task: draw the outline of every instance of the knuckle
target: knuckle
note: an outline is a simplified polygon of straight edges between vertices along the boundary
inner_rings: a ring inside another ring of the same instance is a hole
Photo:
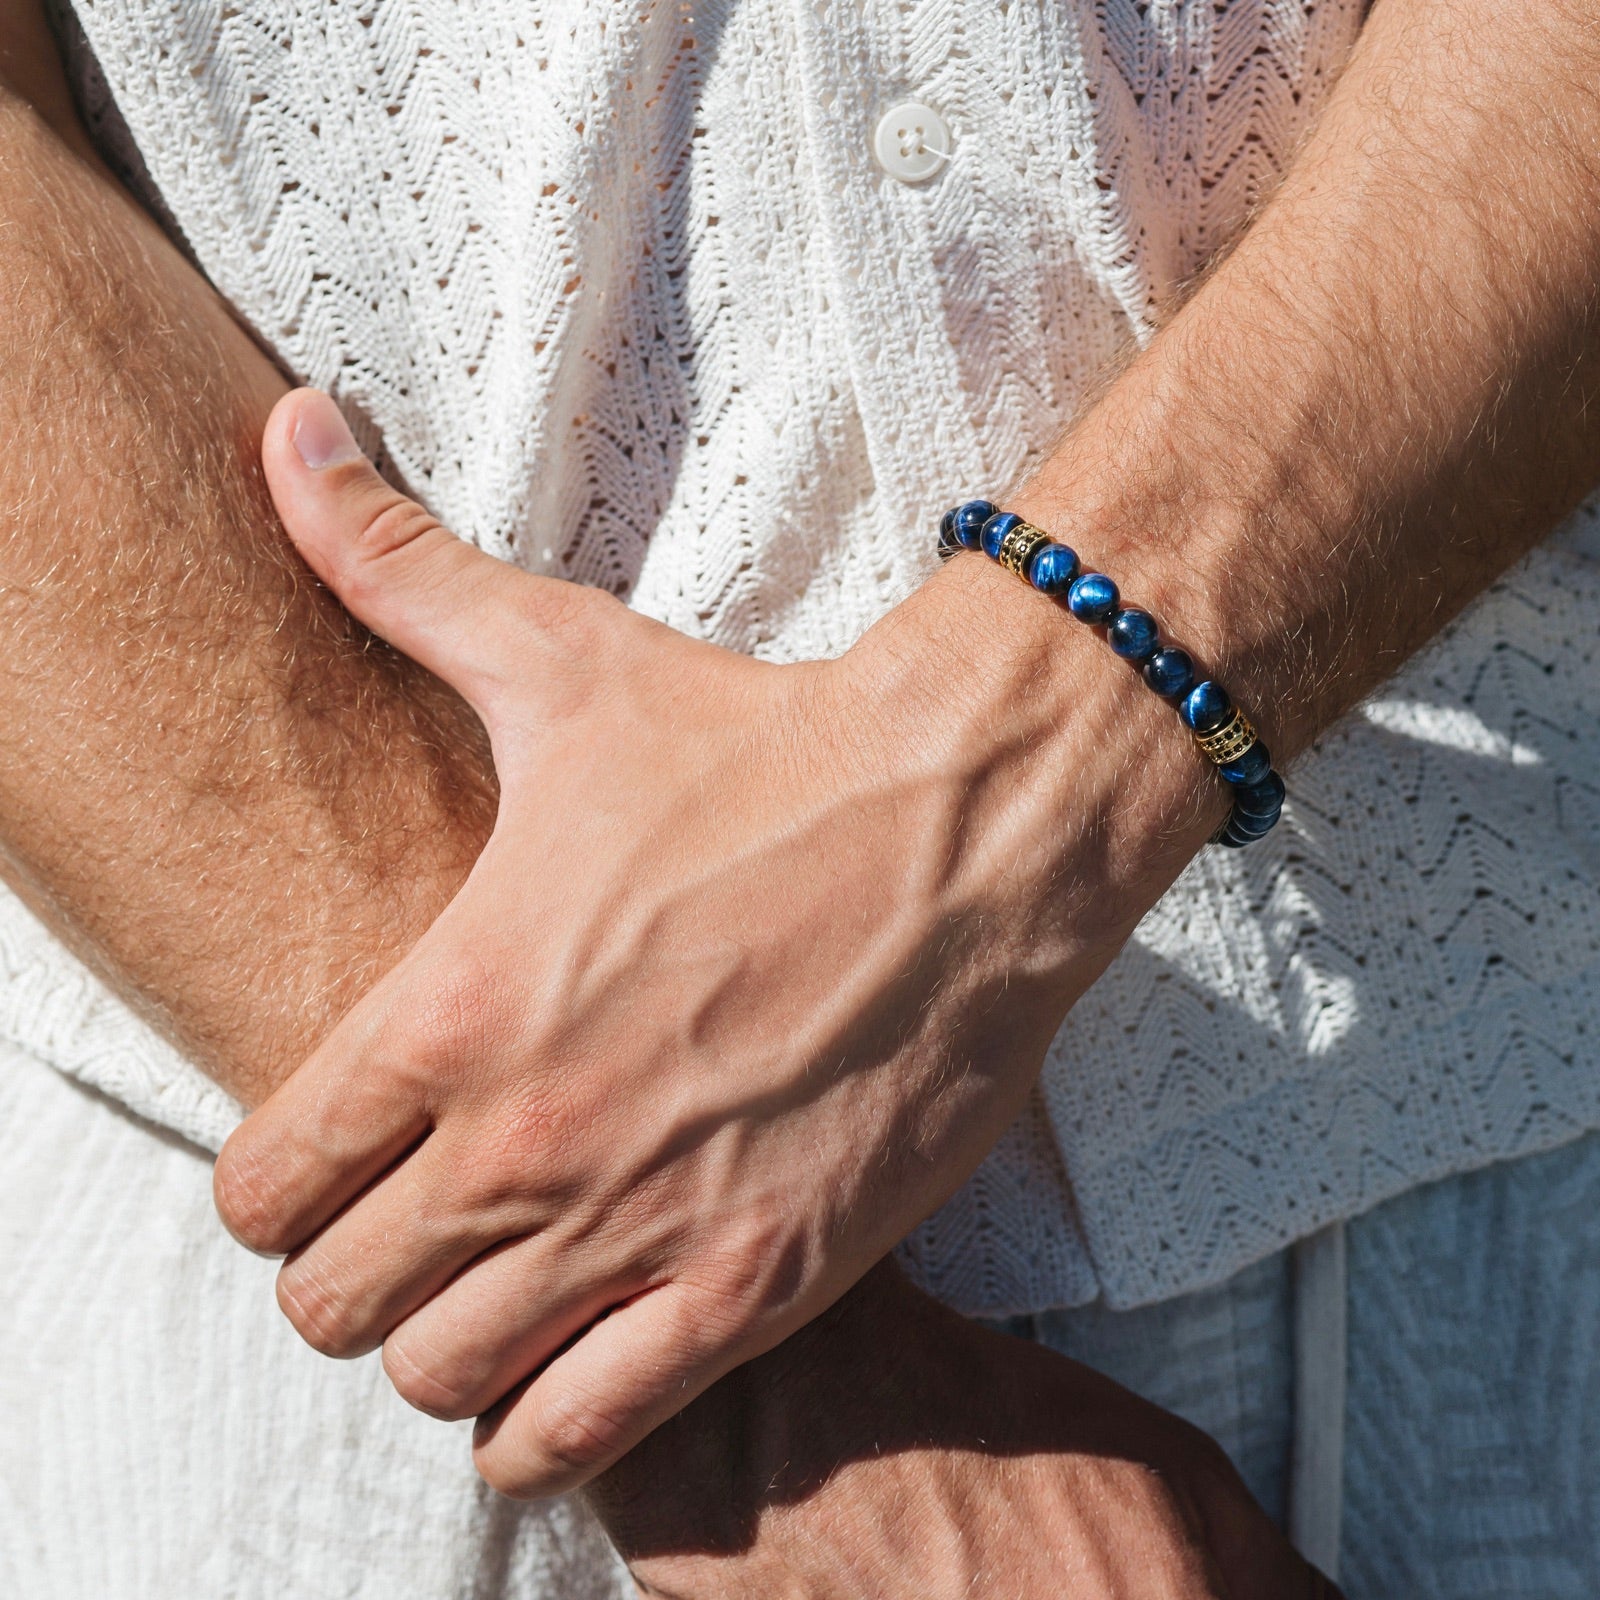
[[[213,1176],[213,1197],[218,1214],[230,1234],[246,1247],[261,1254],[278,1255],[292,1247],[285,1214],[285,1199],[269,1165],[259,1158],[249,1140],[237,1134],[225,1144],[216,1161]]]
[[[532,1425],[541,1453],[551,1469],[551,1479],[569,1485],[588,1477],[621,1456],[628,1442],[629,1417],[602,1404],[586,1393],[568,1388],[545,1398],[536,1397]]]
[[[771,1219],[751,1218],[738,1236],[728,1239],[721,1248],[704,1251],[684,1277],[697,1290],[703,1318],[714,1319],[724,1338],[734,1337],[759,1316],[786,1306],[802,1296],[818,1269],[811,1243],[775,1215]]]
[[[346,1297],[340,1293],[327,1272],[301,1262],[280,1270],[276,1295],[281,1308],[302,1339],[321,1354],[341,1360],[362,1354],[370,1347],[354,1317]]]
[[[397,499],[376,512],[364,525],[355,544],[358,557],[367,562],[379,562],[401,550],[414,546],[419,539],[436,531],[444,531],[437,519],[422,506],[410,499]]]
[[[596,1182],[595,1163],[579,1158],[580,1133],[569,1103],[557,1088],[547,1093],[541,1086],[523,1083],[497,1106],[495,1123],[477,1128],[475,1168],[466,1179],[466,1191],[477,1208],[490,1209],[523,1202],[533,1193],[573,1203],[584,1186]]]
[[[340,587],[346,600],[359,605],[381,598],[396,576],[396,563],[408,564],[426,560],[431,547],[438,542],[431,536],[454,540],[437,519],[415,502],[401,499],[385,505],[363,523],[358,534],[343,555]]]
[[[474,1415],[480,1408],[472,1400],[467,1376],[436,1355],[424,1356],[409,1349],[406,1340],[393,1335],[384,1345],[382,1358],[385,1371],[397,1393],[413,1408],[440,1420],[459,1421]]]
[[[462,952],[430,973],[405,1023],[407,1055],[432,1079],[453,1078],[466,1069],[493,1059],[506,1028],[509,978],[487,962],[469,952]]]

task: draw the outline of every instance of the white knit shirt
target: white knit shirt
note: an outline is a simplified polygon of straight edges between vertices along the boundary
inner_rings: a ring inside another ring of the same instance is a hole
[[[837,653],[931,570],[933,521],[946,502],[1012,480],[1048,446],[1096,369],[1237,226],[1321,102],[1360,25],[1358,0],[726,0],[76,0],[104,84],[84,88],[107,141],[130,140],[161,206],[218,289],[297,378],[331,389],[390,472],[463,536],[526,567],[612,588],[679,629],[778,661]],[[1285,823],[1263,844],[1200,857],[1062,1029],[1031,1108],[964,1191],[907,1243],[906,1256],[936,1292],[972,1310],[1154,1300],[1213,1281],[1316,1227],[1427,1179],[1564,1141],[1600,1119],[1600,540],[1586,511],[1294,770]],[[192,1138],[215,1145],[238,1112],[7,899],[0,906],[0,1035]],[[874,160],[873,133],[885,110],[909,99],[931,107],[948,161],[921,183],[899,180]]]

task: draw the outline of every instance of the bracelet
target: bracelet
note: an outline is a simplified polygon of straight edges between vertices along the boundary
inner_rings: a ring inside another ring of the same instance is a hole
[[[981,550],[1043,594],[1063,601],[1074,617],[1087,624],[1104,627],[1110,647],[1119,657],[1141,668],[1147,685],[1157,694],[1176,703],[1181,719],[1232,791],[1232,812],[1212,840],[1235,849],[1266,835],[1278,822],[1287,790],[1254,726],[1218,683],[1198,680],[1192,659],[1184,650],[1163,644],[1155,618],[1143,609],[1121,607],[1118,586],[1103,574],[1082,572],[1077,553],[1013,513],[1002,511],[986,500],[971,500],[946,512],[939,523],[939,555],[945,560],[963,550]]]

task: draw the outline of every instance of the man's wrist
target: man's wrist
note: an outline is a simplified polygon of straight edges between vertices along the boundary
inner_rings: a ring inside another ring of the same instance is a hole
[[[1314,447],[1306,442],[1231,438],[1188,398],[1195,391],[1183,331],[1176,328],[1129,369],[1110,394],[1066,437],[1061,448],[1005,504],[1077,549],[1086,569],[1105,571],[1119,586],[1124,602],[1152,612],[1167,639],[1193,656],[1198,676],[1219,681],[1255,725],[1280,767],[1299,755],[1346,702],[1325,678],[1312,651],[1318,582],[1311,572],[1327,526],[1354,521],[1355,508],[1341,504]],[[1330,564],[1324,575],[1336,585],[1337,569]]]
[[[965,830],[998,841],[989,863],[1003,862],[1019,902],[1036,901],[1037,921],[1024,916],[1023,953],[1047,952],[1059,936],[1064,951],[1122,938],[1228,815],[1226,790],[1169,703],[1152,694],[1141,675],[1059,605],[983,556],[964,554],[953,559],[862,641],[872,661],[874,696],[897,731],[910,726],[927,759],[944,763],[961,793]]]

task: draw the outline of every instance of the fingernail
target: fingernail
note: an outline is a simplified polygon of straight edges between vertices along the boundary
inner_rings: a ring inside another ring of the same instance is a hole
[[[319,391],[313,391],[300,402],[291,440],[297,453],[308,468],[318,470],[359,458],[362,454],[337,406],[330,397]]]

